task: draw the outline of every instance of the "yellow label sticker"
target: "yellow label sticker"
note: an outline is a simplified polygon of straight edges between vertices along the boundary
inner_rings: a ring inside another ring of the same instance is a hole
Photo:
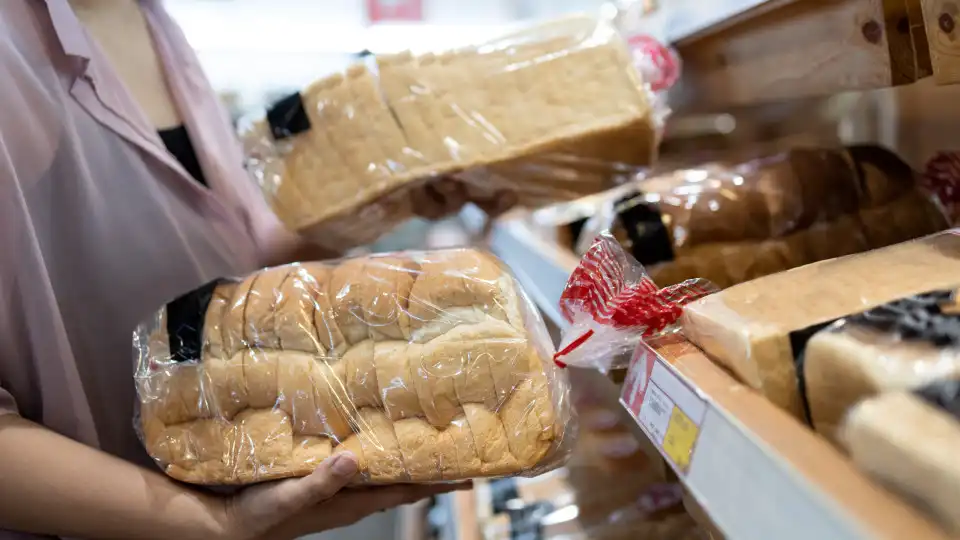
[[[699,432],[698,426],[678,407],[674,406],[667,428],[662,445],[663,450],[679,469],[685,472],[689,466],[694,444]]]

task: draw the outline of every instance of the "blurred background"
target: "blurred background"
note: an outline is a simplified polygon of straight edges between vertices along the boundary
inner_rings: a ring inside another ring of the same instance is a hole
[[[194,0],[166,0],[167,9],[181,25],[188,39],[197,51],[204,68],[235,117],[270,102],[272,98],[300,88],[318,78],[346,67],[365,51],[377,53],[447,49],[493,38],[527,21],[545,19],[572,12],[597,12],[603,3],[598,0]]]

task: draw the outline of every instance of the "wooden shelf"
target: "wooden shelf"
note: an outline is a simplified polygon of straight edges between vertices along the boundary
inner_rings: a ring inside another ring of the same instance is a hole
[[[939,84],[955,84],[960,83],[960,26],[960,6],[952,0],[922,0],[922,8],[928,42],[935,81]]]
[[[666,22],[667,34],[679,51],[684,63],[683,76],[674,96],[675,107],[683,110],[708,111],[795,98],[826,95],[908,84],[933,74],[924,20],[925,6],[918,0],[772,0],[761,2],[716,2],[731,7],[722,20],[720,9],[712,16],[704,15],[700,20],[711,25],[692,23],[687,27]],[[693,12],[692,2],[679,1],[675,7],[672,2],[664,2],[660,9],[671,12],[663,17],[668,21],[678,19],[686,10]],[[713,2],[698,2],[702,7]]]

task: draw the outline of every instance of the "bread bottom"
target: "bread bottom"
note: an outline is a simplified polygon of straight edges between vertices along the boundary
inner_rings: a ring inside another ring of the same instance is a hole
[[[147,450],[169,476],[187,483],[205,485],[240,485],[308,475],[325,459],[339,452],[350,452],[358,458],[360,472],[354,484],[378,484],[453,482],[467,479],[541,473],[561,464],[564,428],[549,397],[548,382],[541,377],[521,381],[511,396],[494,412],[479,404],[464,404],[462,412],[445,427],[438,428],[419,417],[391,420],[378,408],[361,408],[350,422],[355,432],[339,442],[332,437],[297,434],[294,420],[281,408],[245,409],[230,420],[223,418],[200,419],[168,426],[149,413],[143,415],[141,425]]]

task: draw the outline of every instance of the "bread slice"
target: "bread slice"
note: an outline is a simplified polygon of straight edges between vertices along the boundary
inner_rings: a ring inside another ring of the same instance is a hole
[[[819,333],[809,340],[805,354],[804,367],[806,396],[812,424],[816,430],[836,443],[837,430],[849,410],[858,402],[881,393],[911,390],[941,379],[960,377],[960,350],[952,347],[940,347],[926,340],[907,339],[895,332],[881,330],[859,322],[855,319]]]

